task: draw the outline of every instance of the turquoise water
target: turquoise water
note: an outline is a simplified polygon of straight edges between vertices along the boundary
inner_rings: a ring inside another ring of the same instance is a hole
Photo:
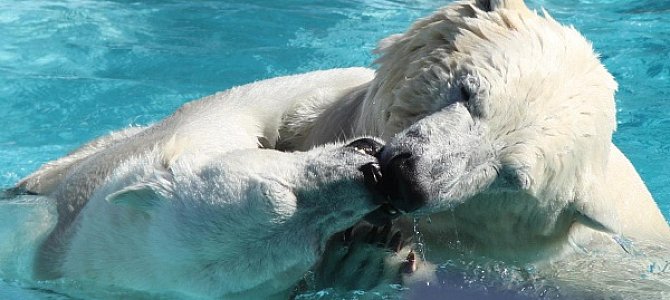
[[[9,187],[45,162],[63,155],[88,140],[122,127],[148,124],[166,116],[183,103],[233,86],[269,77],[326,68],[357,66],[372,66],[374,48],[378,39],[404,30],[413,20],[448,2],[422,0],[410,1],[391,0],[271,1],[114,1],[62,0],[38,1],[2,0],[0,7],[0,188]],[[633,162],[647,184],[666,217],[670,217],[670,46],[670,1],[605,0],[601,1],[553,0],[536,0],[528,2],[533,8],[545,7],[557,20],[572,24],[591,40],[608,68],[618,80],[620,87],[617,97],[619,125],[613,140]],[[59,299],[63,296],[47,292],[23,289],[13,284],[4,286],[0,281],[0,298],[19,299]]]

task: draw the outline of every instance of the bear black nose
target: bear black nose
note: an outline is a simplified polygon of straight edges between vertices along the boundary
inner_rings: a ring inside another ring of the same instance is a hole
[[[345,146],[351,148],[364,154],[370,155],[374,156],[380,152],[383,147],[383,144],[371,138],[362,138],[355,140]]]
[[[417,166],[418,158],[407,152],[403,152],[392,157],[386,161],[382,161],[381,172],[383,174],[382,189],[388,194],[390,203],[395,207],[405,212],[410,212],[419,208],[425,204],[427,200],[427,196],[422,184],[419,179],[421,175],[417,171]]]

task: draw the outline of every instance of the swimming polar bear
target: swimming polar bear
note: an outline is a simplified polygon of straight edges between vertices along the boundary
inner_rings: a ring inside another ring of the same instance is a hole
[[[201,168],[193,168],[189,161],[176,158],[172,163],[166,164],[165,149],[155,149],[145,154],[130,158],[117,167],[105,184],[95,190],[66,235],[67,244],[59,265],[49,266],[58,270],[63,278],[85,281],[93,280],[97,285],[107,285],[177,297],[244,299],[286,298],[292,287],[318,259],[327,240],[331,235],[352,225],[378,206],[366,188],[360,168],[376,161],[374,157],[359,151],[376,147],[373,140],[357,140],[348,146],[330,145],[319,147],[307,152],[287,153],[261,149],[235,150],[213,156]]]
[[[387,189],[398,208],[420,214],[431,214],[432,224],[421,226],[425,239],[433,248],[448,251],[440,241],[456,241],[477,253],[502,259],[524,262],[541,260],[574,251],[575,244],[586,248],[612,245],[616,250],[620,245],[612,235],[640,241],[670,245],[670,228],[633,166],[610,140],[616,127],[614,94],[618,85],[593,52],[591,44],[573,28],[560,25],[545,12],[543,17],[530,11],[521,0],[497,1],[459,1],[414,24],[406,33],[389,38],[382,43],[381,67],[372,85],[377,91],[373,98],[386,104],[368,108],[386,116],[373,134],[403,128],[400,133],[394,134],[380,156]]]
[[[304,100],[316,101],[321,97],[343,94],[367,78],[370,73],[354,69],[318,72],[272,79],[240,87],[187,104],[165,120],[147,128],[129,128],[92,141],[64,158],[49,163],[19,183],[15,192],[41,195],[55,200],[58,221],[36,252],[33,279],[53,279],[62,278],[180,298],[286,298],[293,287],[318,259],[331,235],[355,224],[382,203],[365,184],[365,175],[375,171],[376,159],[373,155],[382,147],[374,138],[358,139],[344,146],[330,144],[313,148],[306,152],[282,152],[270,149],[260,149],[275,138],[282,111],[276,109]],[[314,88],[326,84],[336,84],[331,88]]]
[[[358,132],[382,137],[388,143],[379,155],[382,172],[380,191],[388,194],[394,207],[417,216],[430,215],[415,226],[421,234],[426,259],[436,261],[483,257],[505,262],[540,265],[589,251],[619,253],[634,252],[636,247],[670,248],[670,228],[635,169],[611,140],[616,127],[614,95],[618,85],[599,60],[590,43],[573,28],[561,25],[544,12],[542,16],[529,10],[521,0],[467,0],[456,2],[415,23],[405,33],[392,36],[379,42],[379,68],[359,105],[358,113],[348,120]],[[353,262],[349,268],[356,268],[356,260],[362,260],[372,271],[370,249],[362,249],[358,259],[353,246],[347,245],[348,253],[341,262],[337,256],[324,259],[318,272],[328,281],[339,281],[345,274],[332,275],[330,266]],[[397,270],[407,269],[398,260],[385,258],[377,260],[388,267],[390,261]],[[418,255],[401,251],[392,255],[407,255],[415,270],[418,265]],[[413,234],[412,221],[404,221],[399,225],[406,233]],[[390,273],[375,271],[379,276]]]

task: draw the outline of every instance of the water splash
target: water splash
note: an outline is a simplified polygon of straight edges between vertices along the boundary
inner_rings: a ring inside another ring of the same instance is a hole
[[[414,219],[413,217],[413,222],[412,241],[414,242],[415,246],[414,250],[419,256],[422,261],[426,261],[425,252],[425,246],[423,234],[420,232],[419,227],[420,217],[415,217]],[[426,220],[430,220],[429,216]]]

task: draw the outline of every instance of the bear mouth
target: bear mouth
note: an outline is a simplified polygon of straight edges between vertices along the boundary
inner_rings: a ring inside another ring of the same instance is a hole
[[[374,196],[375,196],[373,202],[379,205],[379,207],[364,216],[364,220],[376,226],[381,226],[389,223],[394,219],[402,215],[404,212],[391,204],[390,195],[384,187],[385,185],[379,163],[375,162],[364,165],[359,169],[363,172],[366,187],[373,192]],[[382,151],[379,151],[374,155],[376,156]]]
[[[365,164],[359,168],[363,175],[366,188],[372,192],[374,196],[372,200],[374,204],[379,205],[376,209],[365,215],[363,219],[369,223],[377,226],[381,226],[389,223],[394,219],[403,214],[403,211],[392,205],[390,199],[390,193],[387,192],[386,183],[384,182],[382,174],[382,168],[379,163],[381,154],[385,145],[373,139],[369,138],[361,138],[350,143],[346,146],[364,155],[374,156],[377,161]]]

